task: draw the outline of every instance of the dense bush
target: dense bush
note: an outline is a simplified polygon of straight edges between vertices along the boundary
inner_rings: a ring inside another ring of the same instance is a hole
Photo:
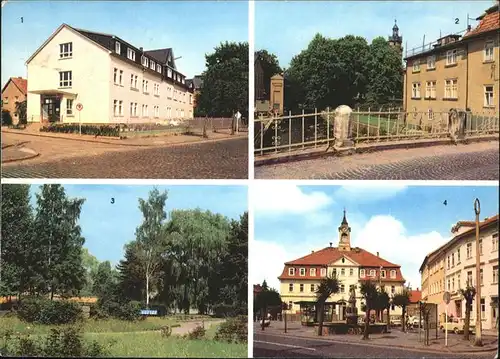
[[[243,316],[239,316],[239,317],[227,319],[224,323],[220,324],[215,335],[214,339],[218,341],[222,341],[232,343],[242,343],[247,342],[248,334],[248,328],[247,317]]]
[[[99,300],[96,306],[91,306],[90,317],[96,319],[106,319],[112,317],[122,320],[131,321],[137,320],[141,318],[140,310],[142,306],[140,302],[136,301],[132,301],[123,303],[113,300],[109,300],[103,301]]]
[[[120,125],[81,125],[81,133],[87,135],[101,136],[114,137],[120,137]],[[80,129],[80,124],[53,124],[48,126],[42,127],[40,129],[41,132],[71,133],[79,133]]]
[[[11,126],[13,122],[12,119],[12,115],[11,117],[10,111],[2,109],[1,114],[1,125],[4,126]]]
[[[44,341],[38,340],[37,342],[28,336],[22,336],[14,337],[11,332],[5,333],[2,338],[3,342],[1,353],[4,356],[15,356],[30,357],[34,356],[45,357],[102,357],[108,354],[104,348],[98,342],[94,341],[90,343],[86,343],[83,338],[82,332],[79,328],[71,327],[64,327],[66,328],[51,329],[51,334],[46,337]]]
[[[187,334],[187,338],[191,340],[203,339],[205,337],[206,331],[204,327],[199,325],[196,327],[191,331]]]
[[[81,307],[78,303],[62,300],[52,301],[45,298],[24,298],[20,304],[18,312],[18,317],[25,322],[31,322],[43,324],[68,324],[77,322],[83,318],[83,313]]]
[[[129,302],[124,304],[120,306],[115,315],[118,319],[130,321],[138,320],[141,316],[140,312],[141,306],[142,306],[140,302],[135,301],[131,301]]]
[[[162,304],[153,304],[149,306],[149,309],[153,310],[157,310],[157,314],[159,317],[163,317],[167,315],[168,314],[168,310],[166,306]]]

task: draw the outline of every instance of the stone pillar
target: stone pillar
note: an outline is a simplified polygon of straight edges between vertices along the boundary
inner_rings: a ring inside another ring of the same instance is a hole
[[[352,122],[352,118],[351,114],[353,110],[349,106],[341,105],[335,109],[334,130],[335,142],[335,146],[344,148],[349,147],[353,147],[354,143],[352,140],[352,128],[351,124]]]

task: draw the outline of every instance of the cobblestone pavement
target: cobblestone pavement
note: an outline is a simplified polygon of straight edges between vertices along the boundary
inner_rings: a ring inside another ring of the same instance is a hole
[[[361,154],[343,157],[329,157],[256,167],[255,178],[296,179],[327,179],[350,180],[495,180],[499,180],[499,153],[498,142],[492,142],[453,146],[441,146],[413,149],[400,149]]]
[[[2,165],[2,177],[7,178],[123,178],[146,179],[244,179],[248,178],[248,138],[240,138],[239,139],[193,144],[171,147],[135,148],[128,147],[124,149],[110,151],[99,151],[94,155],[61,158],[41,163],[36,162],[30,163],[19,162]]]
[[[496,353],[466,354],[454,354],[443,352],[433,352],[422,350],[408,350],[400,348],[372,346],[368,344],[361,344],[334,342],[317,339],[308,339],[293,337],[289,337],[265,334],[265,333],[254,333],[253,353],[254,357],[304,357],[311,358],[315,357],[342,358],[354,357],[363,358],[459,358],[469,359],[471,358],[486,359],[492,359]]]

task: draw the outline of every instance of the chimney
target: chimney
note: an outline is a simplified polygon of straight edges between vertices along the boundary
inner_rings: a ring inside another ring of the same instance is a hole
[[[143,47],[141,47],[139,48],[142,53],[143,51]]]
[[[378,258],[379,256],[379,252],[377,250],[376,254]]]
[[[21,75],[20,77],[19,75],[18,79],[22,79]]]
[[[329,244],[331,248],[333,243],[331,241]]]
[[[312,250],[311,253],[314,253],[314,250]]]

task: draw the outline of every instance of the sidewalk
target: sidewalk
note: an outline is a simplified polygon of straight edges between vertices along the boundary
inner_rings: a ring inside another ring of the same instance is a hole
[[[20,161],[33,158],[39,156],[38,152],[23,146],[27,141],[2,141],[1,162],[4,163]]]
[[[419,342],[419,333],[403,333],[400,328],[392,328],[390,332],[385,334],[370,334],[369,340],[362,340],[362,337],[358,335],[331,335],[318,337],[314,327],[303,327],[298,323],[293,322],[288,324],[287,333],[284,333],[284,323],[273,321],[270,327],[266,328],[264,333],[272,334],[290,337],[296,337],[336,342],[363,344],[372,346],[389,347],[395,347],[413,350],[423,350],[432,352],[469,353],[478,353],[495,352],[498,347],[498,336],[490,335],[483,333],[483,347],[475,347],[472,345],[473,335],[470,336],[472,342],[465,342],[462,335],[448,334],[448,346],[445,346],[444,333],[438,332],[438,339],[436,339],[435,332],[431,331],[429,338],[429,346],[424,345],[424,336],[423,331]],[[255,331],[260,331],[258,323],[254,323]]]

